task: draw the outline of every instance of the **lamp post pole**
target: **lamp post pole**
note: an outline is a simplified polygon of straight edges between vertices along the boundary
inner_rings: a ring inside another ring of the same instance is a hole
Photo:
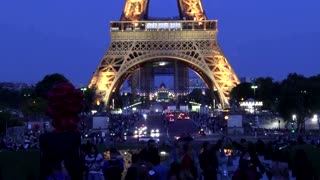
[[[7,137],[7,125],[8,119],[6,119],[6,123],[5,130],[6,131],[5,134]]]
[[[255,97],[255,92],[258,87],[259,86],[253,85],[250,87],[253,89],[254,93],[254,99]]]

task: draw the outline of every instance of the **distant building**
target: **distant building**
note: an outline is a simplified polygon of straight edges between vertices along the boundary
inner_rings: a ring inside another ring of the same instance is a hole
[[[21,83],[5,82],[0,82],[0,88],[2,88],[6,89],[19,91],[20,90],[28,88],[34,88],[34,86],[26,83]]]
[[[189,77],[189,92],[190,92],[194,89],[202,89],[202,90],[206,89],[206,85],[203,80],[199,77]]]
[[[239,78],[241,83],[253,83],[254,82],[256,78],[250,77],[241,77]]]
[[[159,102],[168,102],[172,99],[174,98],[174,94],[167,89],[165,84],[163,83],[162,82],[158,90],[153,94],[152,95],[153,97],[152,98]]]

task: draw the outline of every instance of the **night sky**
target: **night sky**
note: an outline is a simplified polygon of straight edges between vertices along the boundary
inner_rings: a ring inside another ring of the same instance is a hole
[[[125,0],[1,0],[0,5],[0,81],[35,83],[41,80],[46,74],[59,73],[63,74],[75,84],[87,84],[100,61],[109,44],[109,20],[119,20]],[[284,79],[290,72],[296,72],[308,76],[320,74],[320,0],[203,0],[204,8],[209,19],[217,19],[219,23],[218,41],[232,66],[239,77],[251,77],[270,76],[277,80]],[[163,17],[172,17],[178,15],[176,0],[151,0],[150,7],[150,16]]]

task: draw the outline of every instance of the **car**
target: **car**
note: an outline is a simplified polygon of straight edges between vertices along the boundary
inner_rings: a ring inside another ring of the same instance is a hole
[[[147,134],[147,127],[143,125],[143,126],[139,128],[137,126],[136,129],[134,132],[134,137],[136,138],[144,136],[148,135]]]
[[[202,136],[206,136],[206,133],[204,129],[202,128],[199,130],[199,134]]]
[[[157,137],[157,139],[160,135],[159,129],[152,129],[150,132],[150,136],[153,137]]]
[[[179,113],[177,119],[182,120],[184,119],[185,115],[184,113]]]
[[[174,117],[169,117],[168,121],[171,122],[175,122],[175,121]]]

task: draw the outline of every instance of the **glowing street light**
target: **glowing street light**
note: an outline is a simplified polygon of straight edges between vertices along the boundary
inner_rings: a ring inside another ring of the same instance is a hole
[[[293,114],[292,116],[292,120],[295,121],[297,118],[296,114]]]
[[[87,87],[82,87],[81,90],[83,92],[87,90]]]
[[[253,85],[251,87],[254,91],[254,98],[255,96],[255,92],[258,87],[259,86]]]
[[[318,122],[318,115],[316,114],[314,114],[312,120],[314,122]]]

